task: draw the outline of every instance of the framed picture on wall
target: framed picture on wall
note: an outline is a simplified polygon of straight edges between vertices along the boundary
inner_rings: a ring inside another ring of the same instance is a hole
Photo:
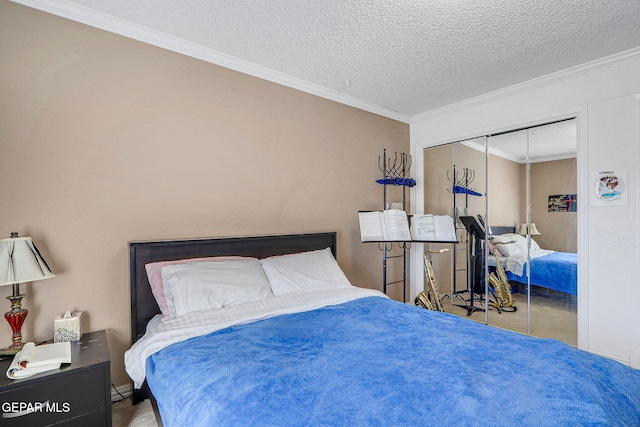
[[[627,181],[627,169],[606,170],[590,173],[591,182],[590,203],[591,206],[626,206],[627,202],[627,190],[625,184]]]
[[[563,194],[561,195],[550,195],[548,199],[548,212],[577,212],[577,194]]]

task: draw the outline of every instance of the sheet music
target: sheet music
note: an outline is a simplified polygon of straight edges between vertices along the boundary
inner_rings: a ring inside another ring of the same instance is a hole
[[[370,241],[411,241],[411,234],[409,229],[407,213],[402,210],[386,210],[382,211],[359,212],[359,216],[361,239],[363,242]]]
[[[414,215],[412,218],[412,225],[414,232],[414,239],[421,241],[436,241],[435,225],[433,215],[429,214],[424,215]]]
[[[373,211],[371,212],[359,212],[359,221],[360,225],[361,239],[363,242],[370,241],[384,241],[382,219],[382,212],[378,211]]]
[[[386,225],[386,231],[383,227],[383,233],[385,237],[385,240],[394,241],[411,241],[411,236],[408,223],[408,218],[406,212],[403,210],[383,210],[384,225]]]
[[[422,241],[457,242],[457,239],[454,222],[452,217],[448,215],[441,215],[426,214],[422,215],[414,215],[412,219],[412,227],[415,240]]]

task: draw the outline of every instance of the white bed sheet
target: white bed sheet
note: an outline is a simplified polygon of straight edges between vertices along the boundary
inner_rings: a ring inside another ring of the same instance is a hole
[[[151,328],[147,328],[145,335],[126,351],[124,356],[126,371],[133,381],[136,388],[140,388],[146,376],[146,361],[147,357],[174,343],[182,341],[193,337],[205,335],[215,331],[239,324],[251,322],[278,315],[301,312],[346,302],[356,299],[370,296],[387,297],[386,295],[376,290],[360,288],[351,286],[340,288],[333,287],[301,291],[259,301],[227,307],[220,309],[200,311],[187,314],[183,316],[160,323]]]
[[[499,257],[502,265],[504,269],[518,276],[522,276],[524,271],[524,267],[527,261],[527,251],[523,251],[514,254],[508,257]],[[548,255],[554,252],[553,250],[548,250],[540,249],[536,250],[532,249],[530,252],[530,258],[533,259]],[[495,257],[493,254],[489,254],[487,264],[489,266],[495,267],[496,265]]]

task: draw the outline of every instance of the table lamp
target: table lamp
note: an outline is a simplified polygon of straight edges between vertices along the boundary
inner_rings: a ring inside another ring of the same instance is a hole
[[[0,350],[0,355],[15,354],[23,348],[21,328],[29,310],[22,309],[21,302],[24,295],[20,293],[19,284],[55,277],[45,260],[41,255],[30,237],[18,237],[18,233],[13,232],[10,239],[0,239],[0,286],[13,285],[13,294],[7,297],[11,302],[11,310],[3,315],[12,328],[12,344],[8,347]]]
[[[537,228],[535,223],[530,223],[530,229],[528,230],[527,225],[527,223],[522,223],[519,230],[518,234],[523,235],[528,235],[527,231],[529,231],[530,231],[530,235],[534,236],[535,235],[541,235],[540,231]]]

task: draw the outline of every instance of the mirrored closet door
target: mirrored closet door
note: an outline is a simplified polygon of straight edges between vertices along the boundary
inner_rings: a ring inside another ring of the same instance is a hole
[[[477,222],[479,214],[483,219],[486,215],[487,200],[485,196],[487,185],[485,137],[427,149],[424,152],[424,201],[424,212],[437,215],[451,215],[454,220],[459,244],[434,244],[428,245],[427,250],[436,251],[442,249],[449,249],[444,253],[434,253],[429,257],[445,311],[463,315],[469,314],[474,319],[481,319],[486,323],[485,315],[486,311],[481,285],[484,281],[483,261],[481,248],[484,243],[484,237],[470,235],[464,222],[467,218]]]
[[[444,254],[430,255],[445,310],[473,320],[535,336],[555,338],[577,346],[577,192],[576,131],[575,120],[564,121],[472,139],[425,150],[425,213],[449,214],[455,217],[461,243]],[[488,222],[490,232],[481,245],[460,220],[463,216]]]

